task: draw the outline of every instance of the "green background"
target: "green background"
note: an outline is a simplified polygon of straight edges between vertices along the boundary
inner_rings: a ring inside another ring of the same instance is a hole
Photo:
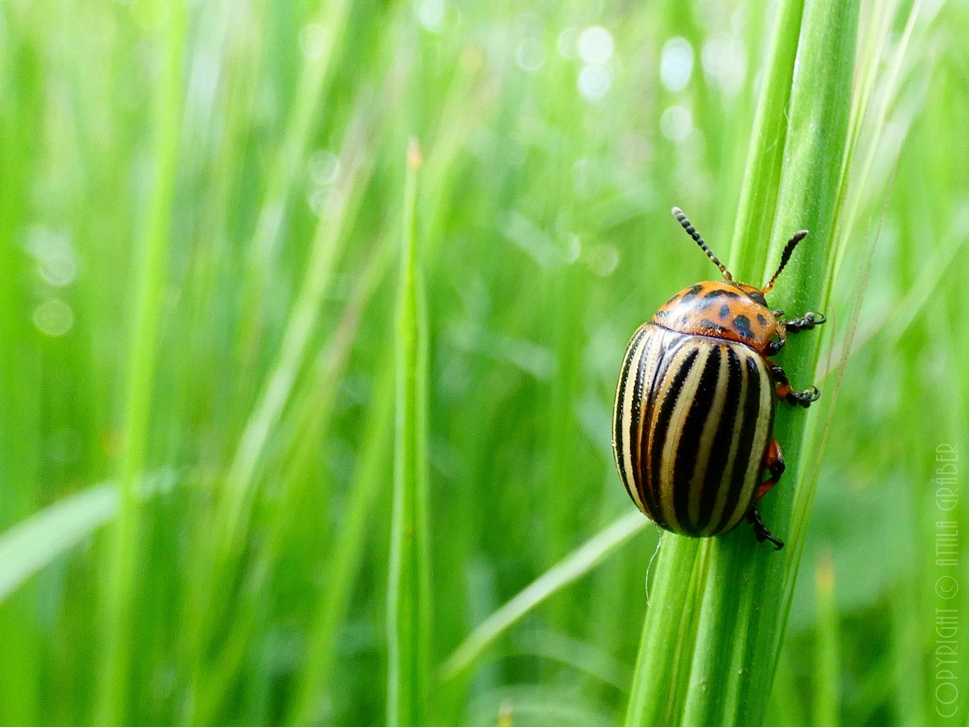
[[[649,525],[577,582],[551,595],[456,676],[442,680],[439,667],[489,614],[631,508],[611,461],[610,416],[619,363],[629,334],[675,291],[717,273],[668,213],[682,206],[718,256],[727,260],[772,16],[769,3],[563,3],[215,2],[194,4],[2,0],[0,4],[0,725],[383,724],[387,691],[387,602],[393,472],[396,269],[404,235],[406,146],[415,137],[423,150],[413,203],[426,299],[430,701],[429,724],[608,725],[622,719],[646,605],[645,578],[659,532]],[[853,103],[865,109],[840,208],[845,244],[827,315],[818,380],[828,422],[810,527],[769,711],[768,724],[969,724],[968,661],[956,665],[959,712],[949,721],[938,717],[935,608],[955,607],[967,628],[967,505],[943,512],[935,500],[938,445],[967,446],[969,165],[969,5],[862,3]],[[936,563],[936,537],[942,518],[958,522],[957,566]],[[935,593],[946,574],[965,587],[950,600]],[[864,287],[864,301],[854,336],[847,336]]]

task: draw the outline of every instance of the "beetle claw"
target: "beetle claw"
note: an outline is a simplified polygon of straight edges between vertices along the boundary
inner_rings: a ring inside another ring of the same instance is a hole
[[[796,333],[807,330],[811,330],[817,326],[825,323],[828,319],[822,314],[809,311],[799,318],[795,318],[784,322],[785,330],[789,333]]]
[[[756,540],[759,542],[769,541],[774,545],[776,550],[781,550],[784,546],[784,542],[773,536],[769,529],[767,529],[756,506],[751,508],[747,515],[747,520],[753,527]]]
[[[793,406],[799,405],[805,408],[809,408],[810,404],[818,400],[821,394],[817,387],[812,385],[807,389],[803,391],[792,391],[786,394],[785,400]]]

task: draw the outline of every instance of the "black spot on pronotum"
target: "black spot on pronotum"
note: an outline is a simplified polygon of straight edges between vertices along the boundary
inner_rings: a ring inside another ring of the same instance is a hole
[[[696,284],[692,286],[683,294],[682,299],[684,301],[690,300],[696,297],[702,289],[704,287],[700,284]]]
[[[700,325],[704,330],[708,330],[719,334],[723,334],[727,332],[728,329],[721,325],[707,319],[701,319]]]
[[[750,321],[745,315],[738,315],[733,320],[733,326],[743,338],[751,339],[754,337],[750,327]]]
[[[755,291],[748,293],[748,296],[754,301],[762,306],[767,307],[766,299],[764,297],[760,292]]]
[[[667,314],[669,313],[665,310],[660,310],[656,312],[655,317],[661,319],[666,318]]]
[[[727,304],[723,304],[719,312],[719,316],[722,320],[722,318],[726,318],[729,314],[730,310],[730,306]]]

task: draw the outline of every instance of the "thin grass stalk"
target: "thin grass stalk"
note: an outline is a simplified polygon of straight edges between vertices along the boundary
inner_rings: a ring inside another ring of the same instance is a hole
[[[453,678],[465,670],[492,644],[531,611],[559,591],[589,573],[637,534],[646,528],[648,521],[636,510],[620,517],[553,566],[478,625],[473,631],[444,662],[441,668],[441,678],[445,680]]]
[[[206,725],[218,703],[222,671],[211,674],[204,655],[218,632],[217,624],[223,617],[232,583],[241,576],[238,568],[248,537],[252,508],[268,446],[293,395],[299,375],[305,368],[313,335],[317,328],[323,300],[332,278],[338,257],[346,243],[349,225],[354,220],[373,169],[374,156],[367,146],[374,132],[371,93],[364,93],[346,135],[340,156],[348,166],[332,191],[334,198],[328,213],[317,225],[307,267],[296,303],[290,314],[279,352],[241,437],[228,473],[222,497],[210,516],[204,549],[190,587],[196,595],[187,602],[185,648],[194,667],[189,677],[194,702],[186,720],[191,724]],[[247,645],[236,641],[236,652],[220,655],[220,662],[225,665],[240,661]],[[215,693],[204,694],[210,685],[215,687]]]
[[[318,124],[318,118],[327,106],[324,96],[332,70],[334,58],[346,28],[351,3],[347,0],[321,0],[319,9],[311,22],[304,26],[300,40],[305,60],[301,70],[294,99],[294,106],[288,118],[284,134],[275,163],[270,173],[252,244],[253,253],[248,271],[250,303],[262,305],[265,301],[266,286],[274,264],[275,254],[284,228],[290,200],[312,131]],[[248,321],[251,336],[261,327],[257,315]]]
[[[141,517],[137,486],[148,455],[152,404],[159,345],[159,328],[170,246],[169,226],[174,195],[181,124],[183,58],[184,54],[187,8],[183,1],[158,3],[154,11],[162,23],[163,67],[155,101],[155,134],[153,156],[156,172],[147,212],[147,223],[136,269],[138,277],[135,290],[135,314],[128,357],[125,414],[125,447],[121,465],[121,485],[118,517],[109,539],[102,619],[102,642],[94,723],[100,727],[127,723],[130,661],[133,647],[132,620],[137,583]]]
[[[699,547],[684,537],[668,537],[661,553],[657,571],[670,573],[679,585],[657,590],[649,609],[684,613],[690,601],[690,583],[699,582],[703,594],[695,628],[686,634],[671,625],[644,640],[630,702],[627,724],[647,724],[631,715],[654,689],[661,692],[674,709],[682,699],[683,711],[667,715],[666,724],[701,725],[759,725],[763,722],[788,603],[784,599],[784,586],[796,564],[799,543],[789,543],[788,557],[755,545],[747,529],[703,542]],[[782,8],[774,37],[789,44],[794,24],[799,25],[796,63],[790,65],[789,93],[779,79],[765,85],[759,107],[784,116],[787,128],[783,158],[772,157],[767,144],[755,150],[744,186],[777,184],[775,211],[754,209],[752,202],[771,198],[770,190],[744,191],[740,219],[773,218],[770,255],[759,259],[743,250],[749,246],[762,251],[766,239],[737,238],[733,253],[734,275],[753,284],[762,284],[779,257],[779,248],[796,229],[809,229],[813,236],[799,250],[771,298],[771,305],[800,313],[820,301],[833,238],[834,218],[846,148],[858,11],[857,5],[815,0],[807,5],[801,18],[790,8]],[[795,465],[762,507],[765,519],[780,537],[788,537],[794,489],[803,473]],[[789,345],[782,360],[795,385],[804,386],[812,380],[820,337],[809,335]],[[798,463],[804,426],[804,413],[779,410],[774,436],[783,443],[788,462]],[[665,654],[671,642],[695,646],[691,667],[687,671]],[[737,225],[737,234],[766,227],[748,221]],[[777,44],[772,59],[787,57]],[[790,96],[786,105],[770,95]],[[671,571],[669,564],[680,560],[680,570]],[[686,576],[700,566],[703,576]],[[691,569],[689,551],[698,553]]]
[[[815,653],[814,726],[819,727],[838,727],[840,720],[840,691],[839,684],[841,675],[840,656],[840,632],[838,608],[834,595],[835,581],[834,565],[830,553],[825,552],[818,560],[815,571],[815,595],[817,634]]]
[[[766,256],[773,222],[777,191],[779,186],[787,128],[787,111],[805,0],[782,0],[778,8],[776,22],[767,58],[762,91],[758,100],[732,242],[729,269],[735,272],[754,270]]]
[[[430,652],[430,584],[428,540],[427,399],[427,326],[416,218],[417,180],[421,157],[416,141],[412,141],[408,150],[404,208],[404,239],[398,300],[396,348],[395,445],[394,476],[387,611],[388,662],[387,705],[387,727],[419,727],[428,724],[428,679]]]
[[[367,268],[361,274],[328,343],[321,352],[316,367],[315,378],[307,394],[300,398],[300,411],[292,417],[296,422],[291,438],[292,461],[279,475],[283,484],[272,525],[263,536],[263,543],[248,574],[246,587],[240,595],[234,616],[215,664],[208,672],[197,697],[197,724],[210,724],[225,705],[226,697],[239,675],[257,628],[267,617],[264,600],[283,555],[286,537],[300,512],[295,482],[307,481],[298,473],[314,455],[325,432],[331,423],[338,388],[334,383],[343,380],[348,359],[357,335],[364,309],[388,264],[387,246],[380,244]],[[314,477],[309,482],[319,486]]]
[[[694,644],[695,622],[701,591],[700,542],[683,538],[681,548],[667,548],[661,540],[654,582],[649,585],[649,600],[624,723],[624,727],[647,727],[677,723],[678,708],[687,692],[690,661]],[[672,537],[664,533],[663,540]]]
[[[284,723],[290,727],[314,725],[317,711],[326,694],[334,688],[332,672],[338,656],[338,638],[341,626],[348,615],[353,588],[357,581],[374,507],[379,500],[376,496],[380,485],[385,480],[383,467],[388,455],[393,421],[393,378],[382,374],[374,389],[374,396],[367,415],[368,423],[362,439],[364,443],[350,488],[345,514],[341,519],[341,526],[335,534],[331,557],[327,558],[326,587],[321,589],[313,609],[314,617],[307,636],[307,648],[302,669],[299,673]]]

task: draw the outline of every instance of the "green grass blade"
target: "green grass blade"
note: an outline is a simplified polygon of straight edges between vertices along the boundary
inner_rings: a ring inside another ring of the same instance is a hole
[[[388,656],[387,727],[419,727],[428,723],[428,677],[430,654],[430,582],[428,542],[427,401],[427,329],[416,215],[417,183],[420,154],[416,141],[412,141],[408,151],[405,190],[403,248],[398,299],[396,340],[395,451],[389,580],[387,602]]]
[[[830,554],[824,553],[816,565],[815,582],[815,595],[817,630],[814,673],[816,681],[814,693],[814,726],[819,727],[837,727],[840,723],[840,684],[841,675],[840,658],[839,617],[837,605],[834,595],[835,581],[834,567]]]
[[[804,0],[782,0],[778,7],[774,30],[767,58],[762,90],[759,98],[749,147],[747,164],[733,234],[729,268],[738,278],[756,285],[761,283],[753,274],[759,274],[769,247],[777,193],[783,165],[783,154],[787,132],[787,113],[804,5]]]
[[[116,516],[119,502],[119,489],[116,483],[110,482],[95,486],[57,501],[0,534],[0,604],[27,580],[55,559],[80,543]],[[160,471],[142,479],[135,485],[135,494],[141,501],[172,486],[172,472]]]
[[[31,576],[62,554],[82,541],[112,519],[117,509],[119,495],[117,487],[112,485],[100,485],[84,491],[53,504],[15,526],[0,534],[0,603],[4,600]]]
[[[707,545],[692,539],[680,539],[676,548],[670,548],[668,543],[672,536],[664,534],[656,564],[655,582],[652,586],[623,727],[649,727],[653,725],[678,723],[678,715],[688,691],[689,667],[695,642],[696,618],[703,587],[703,555]]]
[[[683,577],[696,546],[682,538],[670,537],[664,544],[656,572],[667,572],[673,562],[679,562],[677,581],[652,602],[649,609],[685,613],[691,600],[691,584],[697,582],[702,593],[695,629],[684,634],[672,626],[644,640],[627,715],[627,724],[637,724],[637,712],[659,683],[669,709],[683,701],[683,712],[667,714],[664,723],[691,725],[756,725],[762,722],[773,676],[777,646],[786,616],[785,585],[799,548],[796,542],[782,555],[754,546],[745,527],[738,532],[703,543],[697,563],[701,576]],[[846,149],[858,7],[830,2],[813,2],[806,8],[800,26],[796,65],[783,65],[793,74],[787,106],[783,82],[777,78],[764,86],[763,94],[779,96],[776,100],[761,98],[758,116],[766,120],[768,112],[787,115],[783,164],[778,175],[778,158],[768,153],[768,144],[756,151],[745,180],[746,184],[778,184],[771,248],[774,252],[758,271],[741,250],[733,250],[740,278],[758,274],[751,282],[761,283],[776,265],[780,247],[796,229],[809,228],[815,236],[799,250],[770,303],[797,313],[819,302],[833,234],[833,221]],[[783,359],[794,383],[811,380],[820,339],[816,335],[801,343],[794,342]],[[795,477],[790,467],[784,485],[762,508],[765,519],[783,539],[790,528],[776,524],[789,522]],[[782,411],[775,426],[775,437],[784,444],[788,461],[798,462],[804,414]],[[747,220],[770,213],[750,208],[752,201],[769,198],[770,190],[744,190],[736,243],[763,251],[764,238],[752,239],[743,231],[758,227]],[[779,19],[792,27],[776,27],[777,43],[790,43],[798,18],[794,8],[784,7]],[[681,667],[664,652],[672,641],[681,651],[695,645],[690,670]],[[775,60],[791,57],[775,44],[772,56]]]
[[[467,668],[496,640],[534,608],[562,589],[587,574],[650,523],[638,510],[622,516],[565,557],[482,622],[474,630],[445,661],[441,668],[442,678],[449,679],[457,675]]]
[[[303,29],[301,39],[304,59],[291,112],[268,182],[253,240],[253,252],[249,268],[252,303],[262,299],[267,292],[265,288],[280,242],[290,201],[314,126],[326,105],[324,92],[332,72],[332,63],[343,36],[351,4],[348,0],[321,0],[317,14]],[[247,323],[256,324],[254,318]]]
[[[314,716],[323,697],[333,688],[332,671],[337,660],[339,629],[347,615],[353,587],[357,580],[372,511],[379,500],[376,496],[381,483],[385,482],[383,468],[393,426],[393,411],[392,378],[384,376],[385,381],[375,387],[374,399],[368,414],[368,425],[363,439],[365,443],[351,487],[350,501],[338,532],[327,572],[327,587],[322,589],[313,610],[316,615],[307,635],[308,645],[303,667],[299,675],[285,724],[295,727],[314,724]]]
[[[182,82],[187,10],[185,2],[159,3],[155,9],[161,22],[164,63],[155,101],[155,143],[153,158],[156,168],[135,284],[135,311],[128,359],[125,418],[125,448],[122,462],[121,489],[118,518],[108,542],[107,573],[103,598],[103,648],[99,656],[100,679],[94,723],[100,727],[125,723],[129,689],[128,674],[133,645],[131,620],[136,596],[141,517],[136,485],[144,469],[148,453],[163,294],[167,275],[171,208],[174,199],[178,151],[182,118]]]

